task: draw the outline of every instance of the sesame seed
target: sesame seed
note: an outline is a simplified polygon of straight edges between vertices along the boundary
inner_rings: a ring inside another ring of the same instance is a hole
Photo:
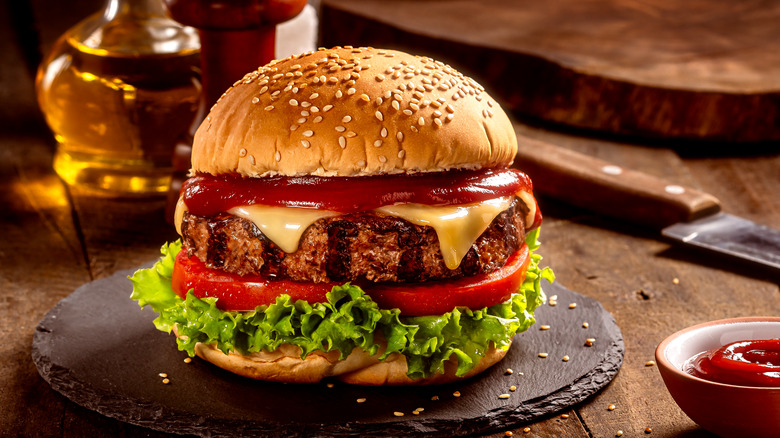
[[[254,104],[256,104],[261,100],[257,97],[253,97],[251,100],[251,102]]]
[[[411,110],[407,109],[403,111],[403,115],[404,114],[408,116],[409,116],[413,115],[413,112]]]
[[[352,117],[348,115],[347,115],[343,117],[342,120],[343,123],[349,123],[352,119]]]
[[[419,132],[418,128],[412,125],[411,127],[410,125],[410,129],[411,131],[416,133]]]
[[[513,432],[511,431],[506,431],[505,434],[505,436],[509,437],[513,436]]]
[[[570,358],[569,357],[568,355],[564,355],[562,359],[562,361],[567,362],[568,362]]]
[[[376,98],[375,103],[378,106],[382,104],[383,102],[383,98],[380,96]]]
[[[290,130],[293,131],[294,131],[298,129],[299,125],[294,124],[290,126]]]
[[[314,123],[319,123],[323,120],[322,116],[316,116],[313,120]]]
[[[309,141],[304,139],[305,140],[301,140],[301,143],[304,148],[309,148],[311,145]]]
[[[374,142],[374,146],[377,147],[381,147],[383,143],[383,141],[381,140],[377,140]]]
[[[399,93],[395,93],[397,94],[393,94],[393,100],[401,102],[403,100],[403,96]]]
[[[610,404],[609,406],[608,404],[607,410],[612,411],[613,411],[617,408],[616,407],[614,404]]]
[[[183,360],[184,362],[184,363],[188,364],[192,362],[192,358],[188,357],[187,357]]]
[[[254,166],[256,163],[255,157],[252,155],[248,155],[248,159],[250,163],[250,164]]]
[[[280,93],[281,95],[281,90],[278,90],[274,91],[271,95],[271,97],[277,97]]]
[[[679,284],[680,280],[677,278],[673,278],[672,282],[676,285]]]
[[[362,403],[366,402],[366,398],[359,398],[355,401],[358,403]]]
[[[381,163],[386,163],[387,159],[384,155],[380,155],[378,158]]]
[[[241,148],[239,151],[239,156],[241,157],[245,157],[247,154],[247,150],[245,148]]]
[[[397,111],[400,110],[400,105],[398,101],[394,100],[393,100],[391,104],[391,107],[395,110]]]
[[[343,149],[347,148],[346,147],[346,139],[344,136],[340,136],[338,140],[339,144],[339,146]]]
[[[404,138],[404,135],[401,131],[397,132],[396,137],[399,142],[402,142]]]
[[[454,391],[452,395],[455,397],[460,397],[461,395],[462,394],[458,391]]]
[[[159,373],[158,376],[160,377],[164,377],[162,378],[168,377],[167,373]]]
[[[315,98],[319,97],[319,94],[315,92],[316,93],[312,93],[309,98],[311,99],[315,99]]]
[[[336,76],[332,76],[327,79],[327,83],[333,84],[338,83],[338,78],[334,77]]]
[[[266,112],[267,111],[270,111],[274,109],[274,106],[273,105],[269,105],[265,107]]]
[[[361,160],[357,162],[357,165],[360,167],[365,167],[367,163],[363,160]]]
[[[404,413],[403,412],[395,411],[393,416],[400,417],[404,416]]]
[[[501,394],[497,397],[500,399],[509,399],[510,397],[511,396],[507,393],[503,393],[505,394]]]
[[[418,125],[423,126],[425,125],[425,121],[423,117],[421,116],[418,120]]]
[[[543,358],[544,358],[548,357],[548,353],[545,353],[543,352],[538,354],[538,357]]]
[[[549,325],[541,325],[540,328],[540,330],[548,330],[552,327]]]
[[[433,116],[437,118],[442,116],[442,114],[439,110],[435,110],[433,113]]]
[[[622,430],[618,430],[616,433],[616,437],[621,437],[623,435],[623,431]]]
[[[405,155],[405,150],[400,150],[397,155],[399,157],[397,158],[403,159]]]
[[[438,118],[436,119],[434,119],[434,124],[435,122],[436,127],[442,127],[443,125],[443,123],[440,118],[439,120]]]
[[[386,138],[388,134],[388,130],[387,129],[383,127],[381,131],[380,132],[380,136],[384,138]]]
[[[333,107],[333,105],[327,105],[323,107],[323,112],[327,112],[331,110]]]
[[[307,101],[301,102],[301,107],[307,108],[311,106],[311,103]]]
[[[596,340],[595,338],[588,338],[587,340],[586,338],[585,346],[590,347],[592,347],[594,344]]]
[[[653,366],[655,365],[655,361],[651,361],[653,360],[645,362],[645,366],[650,367],[648,366]]]
[[[644,430],[645,433],[648,434],[652,433],[652,428],[650,427],[646,427]]]
[[[523,430],[524,433],[529,433],[531,430],[531,428],[529,427],[525,427]]]
[[[508,376],[509,375],[513,374],[513,370],[511,368],[507,368],[505,372]]]
[[[354,88],[350,88],[347,90],[347,94],[349,95],[353,95],[355,94],[357,90]]]
[[[289,104],[292,106],[298,106],[299,103],[298,102],[296,99],[290,99]]]
[[[342,91],[341,90],[337,90],[335,94],[336,99],[337,98],[341,98],[343,95]]]
[[[420,109],[419,105],[418,105],[414,103],[410,103],[409,106],[413,111],[418,111]]]
[[[357,135],[356,133],[352,131],[349,131],[344,134],[347,138],[352,138],[356,136]]]
[[[168,378],[164,378],[162,381],[162,383],[167,385],[168,383],[169,385],[170,381]]]
[[[589,327],[589,323],[587,322],[583,322],[582,325],[583,328],[587,328]]]
[[[430,84],[426,84],[423,86],[426,91],[430,92],[434,90],[434,86]]]
[[[380,82],[384,80],[385,78],[385,76],[381,74],[379,74],[375,77],[376,79],[376,80]]]
[[[570,309],[573,309],[577,307],[577,303],[570,303],[569,306]]]
[[[380,111],[376,111],[375,115],[378,120],[383,121],[384,119],[383,115]]]
[[[346,131],[346,128],[343,126],[339,125],[335,127],[335,130],[338,132],[342,132]]]
[[[369,96],[365,94],[361,94],[360,97],[361,100],[367,103],[371,101],[370,97]]]
[[[308,137],[312,137],[314,134],[315,133],[311,130],[307,130],[302,133],[303,136]]]
[[[298,124],[302,124],[305,123],[307,119],[305,118],[300,118],[296,121]]]
[[[515,385],[511,385],[509,388],[509,390],[513,392],[516,391],[517,387]]]
[[[563,419],[567,419],[569,418],[569,414],[561,414],[561,418]]]
[[[281,159],[281,155],[279,151],[276,151],[274,157],[275,161],[279,162]]]

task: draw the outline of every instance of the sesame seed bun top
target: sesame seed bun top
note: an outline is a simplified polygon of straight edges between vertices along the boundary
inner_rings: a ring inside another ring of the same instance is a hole
[[[509,165],[515,156],[517,145],[513,127],[505,113],[477,82],[441,62],[392,50],[343,47],[316,51],[271,62],[239,80],[220,98],[195,134],[192,156],[192,172],[213,174],[236,173],[251,177],[277,175],[359,176],[373,174],[486,168]]]

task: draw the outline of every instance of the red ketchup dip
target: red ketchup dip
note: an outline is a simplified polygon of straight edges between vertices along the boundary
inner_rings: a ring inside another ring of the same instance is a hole
[[[700,353],[687,360],[683,366],[683,371],[696,377],[715,382],[743,386],[772,387],[780,387],[780,338],[764,340],[749,340],[734,342],[712,350]]]

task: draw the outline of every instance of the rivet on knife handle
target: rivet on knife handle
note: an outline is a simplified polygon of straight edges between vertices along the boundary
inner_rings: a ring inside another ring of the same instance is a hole
[[[535,192],[602,214],[659,229],[674,223],[688,221],[720,211],[719,201],[715,197],[700,191],[678,185],[644,173],[624,168],[571,150],[534,139],[518,137],[519,150],[513,166],[529,174],[533,182]]]

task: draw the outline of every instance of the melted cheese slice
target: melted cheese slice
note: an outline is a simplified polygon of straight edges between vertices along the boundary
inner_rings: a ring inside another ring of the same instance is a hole
[[[376,212],[401,218],[417,225],[433,227],[437,234],[442,255],[448,269],[456,269],[477,238],[484,232],[497,215],[508,208],[514,199],[511,195],[490,200],[469,204],[445,206],[431,206],[419,204],[403,204],[380,207]],[[285,252],[290,253],[297,251],[302,234],[312,224],[320,219],[340,215],[338,212],[294,207],[277,207],[258,205],[234,207],[227,212],[237,216],[252,221],[265,235]],[[532,195],[523,192],[516,194],[530,207],[526,224],[532,223],[536,208]],[[183,215],[187,208],[184,202],[181,198],[176,207],[175,221],[179,235]]]
[[[445,206],[431,206],[419,204],[403,204],[380,207],[375,211],[401,218],[416,225],[432,227],[436,231],[442,255],[446,265],[449,269],[455,269],[459,266],[461,261],[478,237],[484,232],[497,215],[508,208],[514,198],[510,196],[469,204]]]
[[[267,237],[286,253],[292,253],[297,251],[302,234],[309,226],[319,219],[340,215],[340,213],[332,211],[292,207],[280,207],[257,205],[233,207],[228,212],[236,216],[252,221],[263,233]]]

